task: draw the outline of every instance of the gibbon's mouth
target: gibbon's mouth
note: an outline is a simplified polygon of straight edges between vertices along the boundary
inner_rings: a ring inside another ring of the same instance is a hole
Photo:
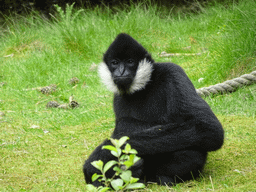
[[[117,85],[126,86],[131,85],[131,84],[133,80],[132,78],[128,77],[116,77],[113,79],[115,84]]]

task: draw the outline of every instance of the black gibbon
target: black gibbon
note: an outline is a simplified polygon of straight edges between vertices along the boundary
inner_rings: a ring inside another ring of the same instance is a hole
[[[116,119],[115,128],[111,137],[117,139],[127,135],[130,139],[128,141],[132,148],[136,149],[141,159],[137,165],[131,168],[134,176],[140,178],[140,182],[155,182],[161,185],[173,185],[177,183],[198,177],[206,162],[207,153],[221,148],[224,138],[224,132],[222,126],[208,105],[201,97],[197,95],[195,88],[181,67],[172,63],[156,63],[146,49],[129,35],[121,33],[116,38],[104,55],[103,60],[99,67],[99,74],[103,82],[114,94],[114,110]],[[85,162],[83,169],[86,183],[91,183],[97,187],[103,184],[98,181],[91,182],[91,178],[93,174],[99,171],[91,165],[92,161],[101,160],[105,163],[115,158],[108,150],[102,148],[102,146],[111,144],[110,140],[106,140],[97,147]],[[114,173],[113,169],[107,172],[107,177],[111,178]]]

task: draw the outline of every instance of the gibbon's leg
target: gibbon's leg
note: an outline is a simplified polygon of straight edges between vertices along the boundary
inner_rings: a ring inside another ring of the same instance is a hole
[[[160,154],[152,158],[145,160],[145,170],[146,180],[149,182],[156,182],[161,185],[167,185],[172,186],[178,183],[188,180],[193,179],[198,177],[204,166],[206,162],[207,157],[207,153],[194,150],[183,150],[179,151],[169,154]]]

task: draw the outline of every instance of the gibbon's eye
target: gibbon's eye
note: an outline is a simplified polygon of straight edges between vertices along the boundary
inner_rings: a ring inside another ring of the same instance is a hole
[[[133,61],[134,60],[130,59],[129,58],[128,63],[133,63]]]
[[[127,63],[131,66],[135,65],[134,64],[134,60],[133,59],[129,59],[128,61],[127,59]]]
[[[117,65],[118,63],[119,62],[115,60],[110,63],[113,65]]]

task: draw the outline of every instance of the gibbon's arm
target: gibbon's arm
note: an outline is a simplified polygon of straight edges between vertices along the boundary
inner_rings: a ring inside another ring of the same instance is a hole
[[[130,132],[122,133],[122,136],[125,135],[129,137],[128,143],[130,143],[132,147],[138,151],[139,155],[147,155],[161,153],[165,153],[172,152],[188,148],[192,148],[201,150],[206,151],[213,151],[218,149],[222,146],[224,137],[221,125],[217,120],[214,125],[203,122],[196,123],[197,119],[193,119],[180,124],[174,123],[163,125],[156,126],[143,130],[134,132]],[[121,135],[116,135],[115,138],[121,137]]]

